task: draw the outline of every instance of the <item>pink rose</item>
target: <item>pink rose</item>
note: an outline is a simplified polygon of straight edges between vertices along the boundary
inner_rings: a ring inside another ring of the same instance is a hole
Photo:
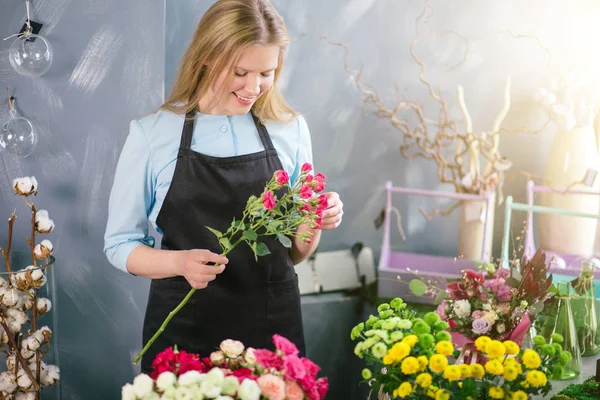
[[[317,211],[322,211],[328,208],[328,198],[326,194],[321,194],[318,199]]]
[[[325,177],[322,173],[318,173],[314,176],[314,180],[322,183],[325,182]]]
[[[497,295],[499,300],[505,302],[510,301],[512,297],[511,287],[507,285],[503,285],[498,288]]]
[[[314,190],[314,191],[318,193],[323,191],[325,187],[325,186],[324,182],[315,180],[315,181],[312,182],[312,186]]]
[[[479,301],[484,303],[488,301],[489,299],[489,295],[488,293],[484,291],[479,294]]]
[[[275,199],[271,191],[266,191],[263,195],[262,199],[263,205],[267,210],[272,210],[275,206],[276,204]]]
[[[310,390],[306,392],[306,393],[308,400],[321,400],[317,387],[315,386]]]
[[[286,400],[304,400],[304,392],[298,383],[297,383],[293,381],[286,381]]]
[[[289,176],[287,172],[283,170],[278,170],[276,173],[276,178],[277,182],[281,185],[284,185],[288,183],[289,181]]]
[[[299,358],[295,355],[289,355],[284,358],[284,366],[286,374],[285,377],[290,380],[295,381],[299,381],[297,380],[303,379],[306,374],[306,370],[304,365]]]
[[[270,374],[265,374],[267,375],[260,376],[257,380],[258,385],[261,390],[261,394],[269,400],[284,400],[286,395],[285,386],[284,381],[280,378],[274,375]]]
[[[474,320],[481,318],[486,314],[484,312],[480,310],[476,310],[475,312],[474,310],[471,316],[471,319]]]
[[[313,195],[313,191],[311,187],[307,185],[305,185],[301,187],[300,192],[300,196],[305,199],[309,198]]]
[[[313,375],[309,373],[307,373],[304,377],[298,381],[302,387],[307,393],[314,389],[315,387],[316,382],[315,375]]]
[[[311,183],[313,180],[313,176],[310,174],[309,174],[304,178],[304,182],[307,183]]]
[[[304,163],[301,169],[301,172],[306,173],[306,172],[310,172],[313,168],[313,167],[310,163],[306,162],[308,163]]]
[[[276,348],[284,354],[287,355],[292,355],[297,356],[299,353],[299,351],[295,345],[291,341],[284,337],[274,333],[273,338],[273,342]]]
[[[447,313],[449,309],[448,301],[446,300],[442,300],[438,306],[436,310],[436,312],[439,316],[441,320],[446,320],[447,318]]]
[[[510,309],[510,304],[508,303],[502,303],[497,306],[497,310],[503,314],[506,315],[509,313]]]
[[[261,349],[257,349],[254,353],[258,364],[259,364],[267,368],[274,368],[278,370],[282,368],[283,364],[283,360],[276,353],[269,350]]]
[[[308,374],[314,377],[315,377],[320,370],[321,368],[317,365],[307,358],[303,357],[301,360],[307,373]]]
[[[326,395],[329,388],[328,379],[327,377],[322,377],[324,378],[319,378],[316,382],[316,388],[320,397],[323,399]]]

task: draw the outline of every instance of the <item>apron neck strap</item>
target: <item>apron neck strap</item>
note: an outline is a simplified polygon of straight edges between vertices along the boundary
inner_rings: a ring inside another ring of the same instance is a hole
[[[262,143],[265,150],[274,150],[274,147],[269,134],[266,128],[254,114],[253,112],[252,115],[255,125],[257,129]]]

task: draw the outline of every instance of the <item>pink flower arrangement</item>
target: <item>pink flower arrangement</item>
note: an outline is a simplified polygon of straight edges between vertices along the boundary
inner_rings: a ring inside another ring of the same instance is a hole
[[[221,343],[220,349],[206,358],[180,350],[169,348],[158,354],[152,363],[153,371],[150,375],[140,374],[134,380],[133,384],[126,384],[122,390],[122,400],[134,400],[157,394],[162,398],[181,387],[190,388],[190,399],[200,398],[209,399],[225,396],[238,400],[320,400],[325,398],[328,390],[328,381],[326,377],[316,378],[321,368],[305,357],[299,357],[299,352],[296,346],[286,338],[276,334],[272,337],[276,350],[245,348],[241,342],[229,339]]]

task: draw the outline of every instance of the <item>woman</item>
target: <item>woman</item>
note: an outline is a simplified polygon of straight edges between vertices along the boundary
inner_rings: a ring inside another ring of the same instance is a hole
[[[118,163],[110,200],[104,250],[110,262],[124,272],[152,279],[143,330],[143,344],[147,343],[171,310],[184,298],[191,286],[198,289],[185,307],[179,311],[142,359],[142,372],[149,372],[155,355],[170,346],[208,356],[226,338],[238,339],[248,346],[271,348],[271,337],[275,332],[290,339],[305,353],[298,285],[294,265],[311,256],[319,242],[321,232],[316,230],[311,244],[295,240],[290,251],[274,240],[266,240],[271,254],[255,260],[248,246],[239,246],[225,258],[217,254],[220,249],[215,237],[205,226],[226,230],[233,217],[239,218],[250,195],[260,193],[275,171],[283,168],[295,181],[304,162],[312,162],[311,140],[305,120],[287,105],[276,86],[289,38],[281,18],[267,0],[218,0],[204,15],[183,58],[170,97],[156,113],[133,121]],[[341,222],[343,206],[337,194],[329,192],[329,208],[324,212],[321,230],[335,229]],[[148,219],[163,236],[161,249],[155,249],[147,228]],[[300,226],[301,232],[310,230],[309,226]]]

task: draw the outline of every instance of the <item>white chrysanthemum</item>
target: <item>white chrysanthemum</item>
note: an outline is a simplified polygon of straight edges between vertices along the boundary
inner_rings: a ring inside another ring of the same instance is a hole
[[[459,318],[465,318],[471,315],[471,305],[469,301],[465,300],[458,300],[456,301],[455,301],[453,310],[455,315]]]
[[[138,374],[134,379],[133,384],[135,395],[139,397],[143,397],[145,395],[153,392],[154,384],[153,379],[149,376],[145,374]]]
[[[50,311],[52,307],[51,301],[49,299],[45,298],[38,298],[37,305],[37,309],[39,314],[44,314]]]
[[[206,380],[216,386],[222,386],[225,376],[223,371],[219,368],[212,368],[206,375]]]
[[[48,210],[40,210],[36,212],[35,223],[35,229],[40,233],[50,233],[54,229],[55,225],[53,220],[49,218]]]
[[[245,379],[241,384],[238,391],[238,396],[240,400],[260,400],[261,391],[257,383],[250,379]]]
[[[184,386],[181,386],[176,389],[175,395],[175,399],[180,400],[194,400],[192,388]]]
[[[11,393],[12,393],[16,390],[17,386],[16,379],[15,375],[9,371],[5,371],[0,374],[0,392]]]
[[[162,373],[158,376],[158,377],[156,381],[156,385],[159,390],[164,391],[169,388],[174,386],[175,385],[177,381],[177,377],[176,376],[173,372],[167,371]]]
[[[161,398],[163,400],[176,400],[176,386],[173,386],[168,388],[162,393]]]
[[[28,196],[36,193],[37,191],[38,183],[35,177],[31,176],[32,177],[26,177],[18,178],[13,180],[13,188],[16,194],[23,196]]]
[[[215,399],[216,400],[234,400],[233,398],[227,395],[223,396],[220,396]]]
[[[137,398],[134,387],[133,385],[128,383],[122,387],[121,398],[123,400],[137,400]]]
[[[182,386],[191,386],[197,384],[199,384],[202,380],[202,378],[200,372],[196,371],[188,371],[183,374],[180,375],[178,379],[178,384]]]
[[[208,380],[203,382],[202,382],[200,386],[201,393],[205,396],[209,398],[214,398],[220,395],[222,390],[221,386],[220,385],[216,385],[210,381]]]
[[[229,395],[234,396],[237,391],[239,387],[239,382],[237,378],[233,376],[227,376],[229,377],[225,377],[222,386],[222,394],[227,395]]]
[[[44,259],[50,257],[51,254],[52,256],[53,250],[53,246],[50,240],[45,239],[41,242],[35,246],[34,251],[36,258],[40,259]]]
[[[237,357],[243,353],[245,347],[242,342],[235,340],[229,339],[223,340],[220,345],[220,348],[227,357],[232,358]]]
[[[153,392],[151,393],[150,393],[141,397],[141,400],[160,400],[161,398],[161,397],[158,393],[154,392]]]

